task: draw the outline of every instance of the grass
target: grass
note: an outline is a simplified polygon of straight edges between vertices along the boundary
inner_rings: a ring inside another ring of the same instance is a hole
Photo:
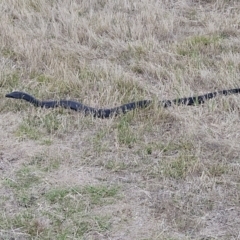
[[[52,187],[48,190],[41,190],[41,185],[40,178],[34,175],[33,170],[38,171],[33,167],[24,167],[16,172],[16,179],[5,179],[5,186],[13,192],[20,209],[13,216],[3,217],[2,220],[2,229],[7,229],[10,223],[14,229],[24,229],[23,233],[30,237],[37,237],[41,238],[50,234],[56,234],[57,238],[65,237],[70,234],[74,234],[75,237],[81,237],[85,234],[92,231],[104,232],[111,228],[110,216],[106,214],[93,214],[93,210],[97,207],[112,204],[118,199],[119,191],[120,190],[118,186],[97,185],[86,185],[82,187],[77,186],[67,187]],[[44,204],[45,208],[35,212],[38,203]]]
[[[178,1],[75,1],[57,1],[7,0],[0,4],[0,42],[0,98],[0,134],[1,138],[0,153],[0,239],[146,239],[150,240],[161,239],[221,239],[239,240],[240,228],[239,218],[240,208],[239,200],[240,180],[239,95],[218,97],[202,105],[189,106],[175,106],[165,109],[158,106],[158,101],[203,94],[208,92],[239,87],[240,58],[239,37],[239,22],[240,6],[239,1],[214,0]],[[143,99],[153,99],[153,104],[147,108],[137,110],[108,119],[98,119],[65,109],[39,109],[24,101],[5,99],[5,94],[15,90],[25,91],[41,99],[72,99],[93,107],[108,108]]]

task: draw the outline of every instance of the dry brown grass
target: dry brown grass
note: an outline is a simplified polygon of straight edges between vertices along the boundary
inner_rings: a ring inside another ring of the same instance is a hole
[[[75,112],[61,109],[37,109],[24,102],[5,99],[4,95],[13,90],[25,91],[44,99],[76,99],[90,106],[114,106],[134,100],[147,99],[161,100],[196,95],[217,90],[240,87],[240,3],[236,0],[184,1],[148,0],[139,1],[75,0],[40,0],[6,0],[0,2],[0,84],[1,88],[0,117],[0,134],[1,138],[0,157],[0,239],[160,239],[240,239],[240,126],[239,122],[240,96],[218,97],[202,106],[161,109],[153,107],[108,120],[94,119]]]

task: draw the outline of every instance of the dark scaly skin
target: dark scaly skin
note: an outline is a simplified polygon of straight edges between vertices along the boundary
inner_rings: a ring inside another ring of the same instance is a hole
[[[5,95],[8,98],[21,99],[25,100],[30,103],[37,107],[48,108],[52,108],[61,107],[77,111],[82,112],[86,115],[92,114],[94,117],[103,118],[108,118],[112,116],[115,116],[121,113],[125,113],[129,111],[133,110],[137,108],[146,108],[154,102],[151,100],[144,100],[128,103],[114,108],[106,109],[99,109],[90,107],[82,104],[82,103],[70,100],[61,100],[57,101],[55,100],[43,101],[39,100],[28,94],[23,92],[15,91]],[[240,93],[240,88],[236,88],[238,89],[233,89],[220,91],[209,93],[203,95],[192,97],[175,99],[171,100],[164,100],[159,102],[159,106],[160,105],[166,108],[172,105],[187,105],[189,106],[197,104],[203,104],[207,100],[214,98],[218,95],[222,95],[226,96],[227,95]]]

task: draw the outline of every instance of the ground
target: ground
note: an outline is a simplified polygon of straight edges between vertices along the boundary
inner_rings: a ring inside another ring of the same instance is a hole
[[[187,0],[179,1],[151,0],[133,1],[83,0],[43,1],[25,0],[5,0],[0,3],[0,91],[0,174],[0,239],[105,239],[120,240],[139,239],[143,240],[208,239],[240,239],[240,95],[218,96],[202,105],[188,106],[174,106],[164,109],[157,101],[200,95],[218,90],[240,88],[240,2],[236,0]],[[25,91],[39,99],[72,99],[96,108],[111,107],[138,100],[153,99],[152,106],[107,119],[99,119],[66,109],[40,109],[22,100],[6,99],[5,94],[15,90]]]

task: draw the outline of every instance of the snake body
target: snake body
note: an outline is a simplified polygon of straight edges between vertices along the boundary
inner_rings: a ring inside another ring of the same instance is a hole
[[[82,112],[86,115],[90,114],[94,117],[103,118],[108,118],[112,116],[115,116],[121,113],[125,113],[132,110],[139,108],[146,108],[154,102],[151,100],[144,100],[133,102],[128,103],[114,108],[104,109],[99,109],[87,106],[82,104],[82,103],[70,100],[63,100],[55,101],[57,100],[42,101],[37,99],[29,94],[19,91],[15,91],[5,95],[5,97],[9,98],[18,99],[22,99],[32,104],[37,107],[48,108],[52,108],[61,107],[77,111]],[[235,89],[225,90],[213,92],[198,96],[182,98],[170,100],[164,100],[159,102],[159,105],[166,108],[172,105],[189,105],[187,106],[198,104],[203,104],[207,100],[211,99],[219,95],[227,95],[240,93],[240,88]]]

